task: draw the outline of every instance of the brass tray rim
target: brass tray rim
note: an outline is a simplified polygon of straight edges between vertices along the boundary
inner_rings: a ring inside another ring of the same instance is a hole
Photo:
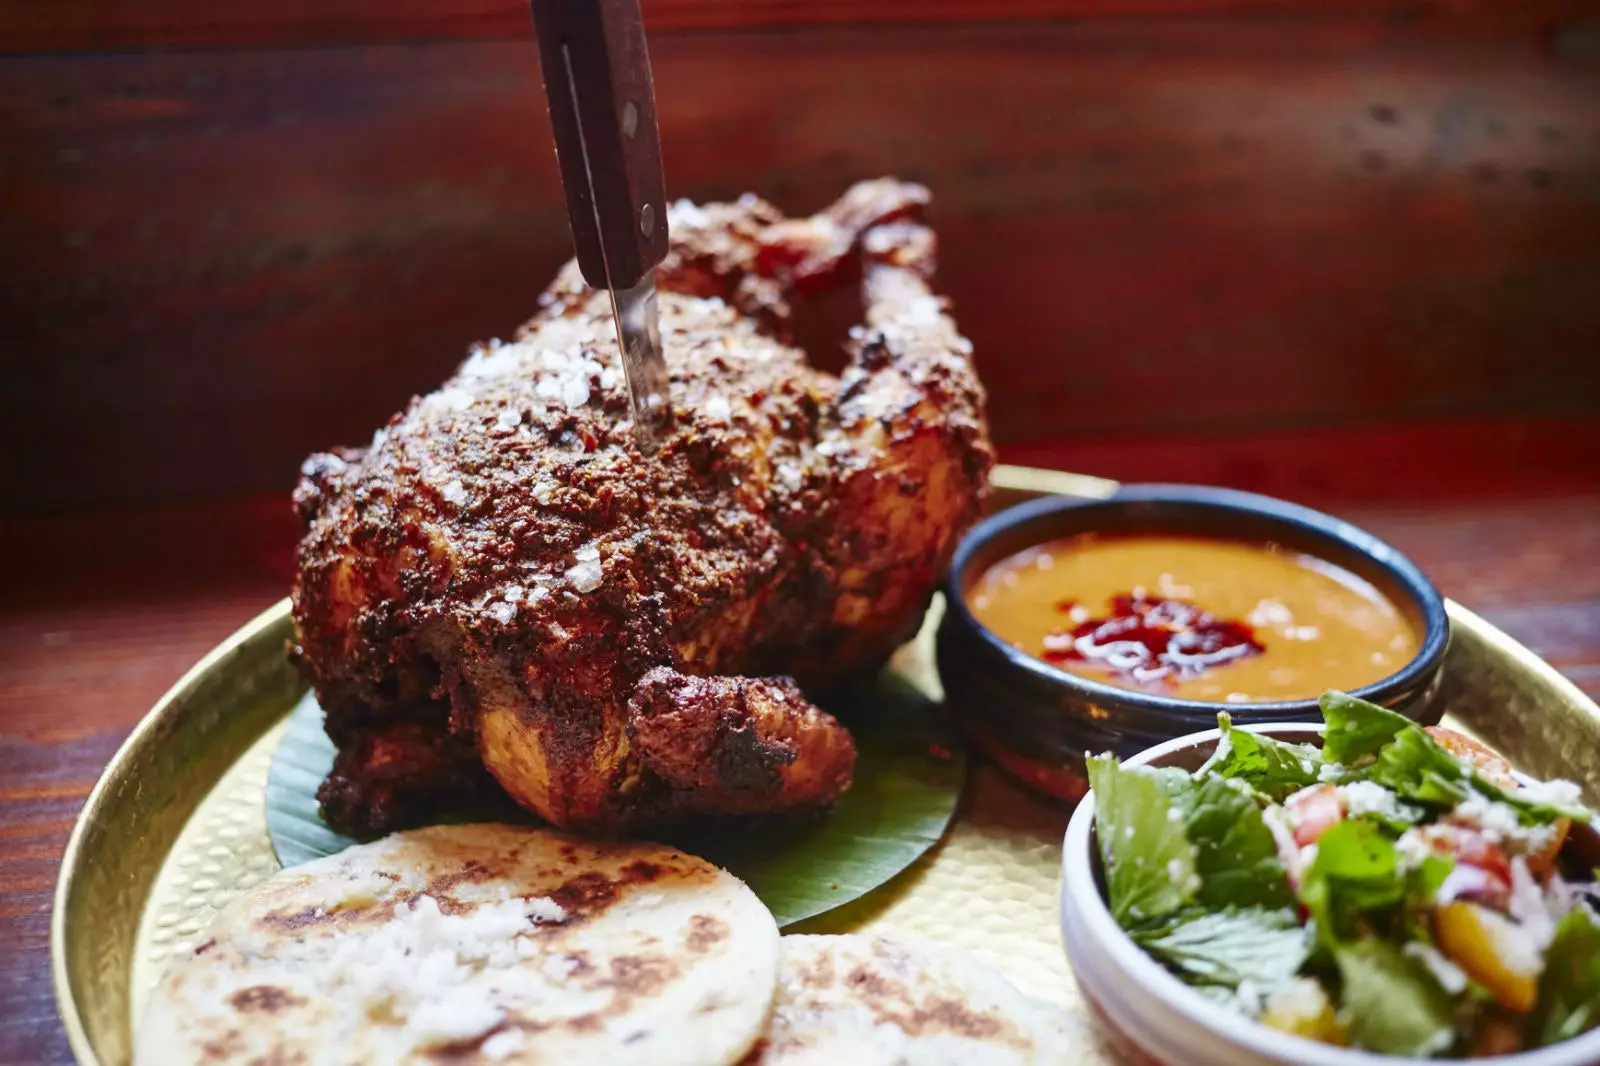
[[[176,681],[138,722],[107,763],[77,817],[63,853],[53,897],[50,930],[51,975],[59,1016],[71,1051],[80,1066],[103,1066],[88,1037],[67,966],[67,902],[79,872],[80,857],[88,827],[105,816],[109,793],[139,751],[154,744],[167,720],[186,706],[185,696],[242,646],[282,622],[292,603],[286,596],[251,619],[209,651]],[[1541,678],[1596,721],[1600,721],[1600,705],[1533,651],[1461,604],[1447,598],[1444,603],[1452,626],[1463,628],[1514,662],[1517,667]],[[990,480],[997,487],[1014,491],[1104,498],[1120,487],[1116,481],[1062,471],[1002,464],[995,467]]]
[[[155,743],[165,719],[182,710],[185,696],[238,648],[280,623],[292,604],[288,596],[261,612],[209,651],[174,683],[138,722],[108,762],[88,796],[74,824],[63,856],[52,902],[50,941],[52,981],[59,1013],[70,1049],[81,1066],[100,1066],[100,1061],[90,1042],[70,981],[67,963],[67,902],[78,872],[79,856],[88,826],[104,816],[108,796],[121,773],[138,751]]]

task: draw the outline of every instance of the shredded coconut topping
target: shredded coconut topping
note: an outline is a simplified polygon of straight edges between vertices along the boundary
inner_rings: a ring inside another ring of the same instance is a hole
[[[525,1043],[525,1036],[522,1030],[514,1028],[508,1028],[492,1034],[480,1046],[481,1054],[492,1060],[502,1060],[523,1047]]]
[[[512,898],[481,904],[466,914],[444,914],[433,896],[423,895],[411,903],[396,904],[391,919],[363,937],[345,937],[338,942],[320,978],[329,989],[350,988],[371,1016],[403,1019],[407,1039],[420,1049],[477,1040],[503,1022],[505,1012],[465,982],[470,973],[486,967],[500,969],[516,965],[518,940],[538,923],[563,921],[567,915],[553,900]]]

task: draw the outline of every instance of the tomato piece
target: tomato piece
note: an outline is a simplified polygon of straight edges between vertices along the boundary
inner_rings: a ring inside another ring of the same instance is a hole
[[[1453,755],[1473,766],[1488,781],[1502,788],[1511,789],[1518,787],[1508,761],[1492,749],[1465,734],[1443,727],[1426,727],[1426,731],[1432,738]]]
[[[1439,898],[1444,900],[1469,899],[1503,910],[1508,904],[1511,893],[1511,867],[1506,853],[1475,829],[1451,824],[1438,824],[1421,830],[1434,853],[1452,858],[1457,863],[1439,890]]]
[[[1478,830],[1465,826],[1450,824],[1437,824],[1422,830],[1435,852],[1449,855],[1458,862],[1477,867],[1508,886],[1511,880],[1510,862],[1505,852]]]
[[[1535,878],[1542,879],[1555,869],[1556,860],[1571,828],[1571,820],[1567,818],[1560,818],[1551,824],[1552,831],[1547,841],[1538,851],[1525,856],[1529,871]]]
[[[1344,804],[1333,784],[1320,784],[1303,789],[1289,797],[1284,805],[1293,829],[1295,842],[1302,847],[1315,842],[1344,817]]]

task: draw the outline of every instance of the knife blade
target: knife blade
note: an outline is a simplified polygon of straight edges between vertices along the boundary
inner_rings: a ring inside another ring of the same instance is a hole
[[[671,423],[669,377],[661,346],[654,269],[666,255],[668,231],[664,183],[652,81],[642,19],[637,0],[530,0],[541,56],[545,89],[579,266],[589,285],[608,290],[632,407],[634,432],[642,448],[657,447]]]

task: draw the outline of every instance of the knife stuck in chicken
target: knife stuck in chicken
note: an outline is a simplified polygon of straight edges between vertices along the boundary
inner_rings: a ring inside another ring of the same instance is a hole
[[[648,51],[638,0],[598,0],[582,4],[561,0],[531,0],[540,47],[546,93],[579,267],[588,284],[609,294],[636,435],[643,448],[655,448],[670,424],[669,381],[663,356],[654,271],[669,249],[665,188]]]

